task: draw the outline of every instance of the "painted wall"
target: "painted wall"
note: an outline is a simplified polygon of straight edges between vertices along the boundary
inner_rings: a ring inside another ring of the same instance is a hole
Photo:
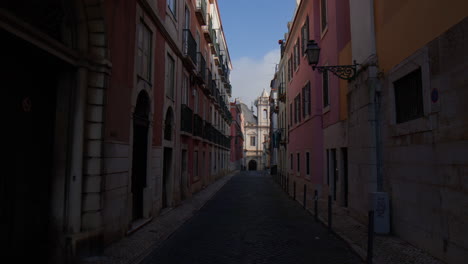
[[[464,0],[450,0],[446,1],[432,0],[385,0],[381,1],[375,1],[375,26],[377,49],[379,56],[379,67],[385,72],[389,71],[397,64],[440,35],[451,27],[465,18],[468,14],[468,2]]]
[[[468,202],[468,132],[468,118],[465,114],[468,110],[465,100],[468,96],[467,86],[468,78],[466,71],[468,64],[467,39],[468,17],[445,32],[387,71],[383,86],[383,120],[384,168],[385,190],[390,194],[392,201],[392,222],[393,232],[404,239],[422,248],[438,258],[450,263],[464,263],[468,257],[468,229],[466,225]],[[393,81],[421,67],[424,111],[424,117],[396,125]],[[431,100],[431,93],[434,89],[439,90],[439,99],[435,101]],[[390,53],[384,53],[378,57],[390,63],[395,58],[386,58]]]

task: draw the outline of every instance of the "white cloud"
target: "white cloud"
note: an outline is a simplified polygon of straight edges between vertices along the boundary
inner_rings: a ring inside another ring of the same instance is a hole
[[[233,99],[238,98],[249,107],[251,104],[261,93],[265,88],[269,93],[270,89],[270,82],[274,76],[276,64],[279,62],[280,56],[279,48],[266,53],[262,59],[257,60],[247,57],[243,57],[232,61],[234,70],[231,72],[231,82],[233,91],[232,97]]]

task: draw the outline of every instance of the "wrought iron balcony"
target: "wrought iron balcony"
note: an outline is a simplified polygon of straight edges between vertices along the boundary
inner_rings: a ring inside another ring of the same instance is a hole
[[[183,104],[181,106],[181,131],[189,133],[192,133],[193,116],[193,112],[187,105]]]
[[[211,124],[211,123],[205,121],[203,133],[203,138],[209,140],[211,142],[213,142],[214,138],[214,128]]]
[[[203,135],[203,130],[204,126],[202,118],[197,114],[194,114],[193,122],[194,121],[193,135],[198,137],[202,137]]]
[[[199,51],[197,54],[197,60],[198,64],[197,65],[197,71],[203,82],[206,83],[206,63],[205,59],[201,53]]]
[[[217,85],[215,80],[212,80],[211,85],[211,94],[215,99],[216,101],[216,99],[219,94],[219,90],[217,89]]]
[[[190,30],[188,29],[184,29],[183,34],[183,49],[184,55],[190,59],[192,61],[193,65],[197,65],[197,44]]]
[[[201,26],[202,25],[206,25],[207,19],[207,4],[206,0],[197,0],[196,3],[196,13],[197,19]]]
[[[212,74],[210,70],[208,68],[207,70],[207,83],[206,87],[210,94],[212,94],[212,82],[213,84]]]

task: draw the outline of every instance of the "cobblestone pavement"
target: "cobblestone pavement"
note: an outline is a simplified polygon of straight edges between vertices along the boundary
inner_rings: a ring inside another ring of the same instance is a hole
[[[78,264],[137,264],[156,248],[160,245],[174,232],[196,213],[215,194],[228,182],[235,173],[232,173],[223,177],[212,183],[202,190],[197,193],[189,199],[183,201],[180,206],[167,210],[156,217],[150,222],[145,225],[135,232],[112,244],[105,248],[101,255],[88,257],[79,260]]]
[[[362,263],[360,258],[348,248],[345,242],[331,234],[321,224],[315,223],[313,217],[298,204],[289,198],[272,179],[269,175],[258,172],[244,172],[235,176],[202,208],[167,240],[144,259],[142,263],[147,264],[179,263],[190,264],[201,263],[205,264],[214,263],[218,264],[231,263],[241,264],[248,263],[261,263],[328,264]]]

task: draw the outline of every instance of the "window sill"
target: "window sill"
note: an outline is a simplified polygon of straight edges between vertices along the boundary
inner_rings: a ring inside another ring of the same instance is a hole
[[[432,131],[432,128],[430,119],[426,117],[423,117],[416,119],[402,123],[390,125],[390,127],[391,135],[395,137],[407,135],[411,134],[427,132]]]
[[[321,31],[321,39],[323,39],[327,33],[328,31],[328,23],[324,30]]]
[[[327,106],[323,108],[322,114],[326,114],[326,113],[330,112],[330,105],[327,105]]]

